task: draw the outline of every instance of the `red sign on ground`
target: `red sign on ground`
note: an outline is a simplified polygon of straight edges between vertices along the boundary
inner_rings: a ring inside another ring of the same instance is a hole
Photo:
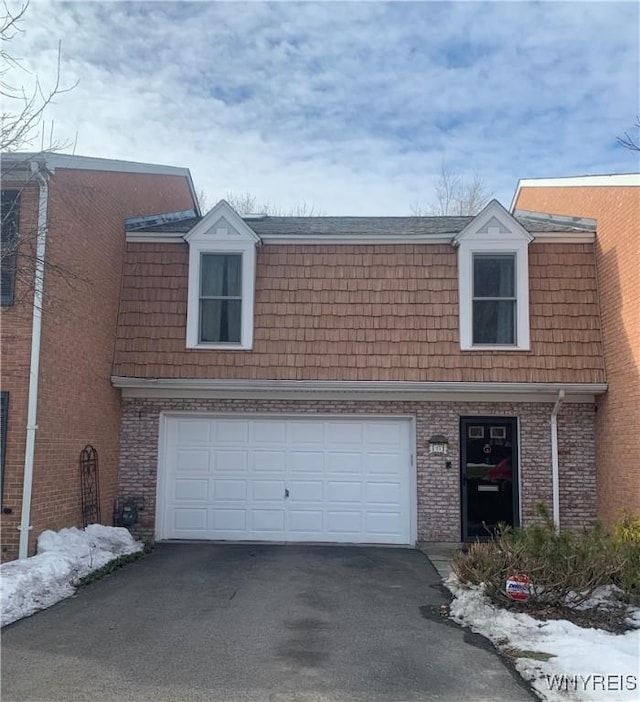
[[[519,602],[525,602],[531,597],[531,580],[526,574],[518,574],[509,577],[506,582],[506,595],[512,600]]]

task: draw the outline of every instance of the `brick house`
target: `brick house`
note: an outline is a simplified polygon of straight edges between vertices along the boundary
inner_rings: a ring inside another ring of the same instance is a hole
[[[477,217],[240,217],[222,200],[205,216],[160,223],[139,218],[128,222],[112,383],[122,394],[119,492],[139,504],[136,534],[148,538],[413,544],[425,541],[461,541],[481,536],[498,521],[524,525],[535,519],[537,502],[545,503],[559,526],[588,525],[596,516],[595,400],[606,391],[595,264],[595,223],[592,219],[512,215],[494,200]]]
[[[602,321],[603,345],[609,392],[597,397],[596,432],[596,448],[598,516],[609,527],[626,511],[640,516],[640,379],[640,174],[632,174],[520,180],[512,204],[512,210],[530,210],[597,219],[598,231],[595,248]]]
[[[117,484],[120,418],[120,395],[110,383],[125,244],[124,218],[168,210],[198,212],[189,170],[185,169],[48,153],[35,154],[13,153],[2,157],[2,317],[1,338],[2,360],[1,398],[2,412],[2,560],[32,554],[36,536],[46,528],[57,529],[82,523],[80,492],[79,453],[89,443],[98,450],[102,521],[110,525]]]

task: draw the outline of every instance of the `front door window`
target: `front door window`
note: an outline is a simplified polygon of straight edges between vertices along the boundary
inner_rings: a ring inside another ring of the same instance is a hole
[[[515,418],[466,417],[461,419],[461,476],[463,541],[488,538],[500,522],[515,526],[518,522],[517,424]]]

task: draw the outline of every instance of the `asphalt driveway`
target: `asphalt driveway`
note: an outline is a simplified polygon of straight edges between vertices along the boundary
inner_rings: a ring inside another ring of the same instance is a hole
[[[25,700],[115,702],[263,701],[268,702],[390,702],[432,700],[451,702],[514,701],[535,699],[483,639],[460,629],[434,613],[446,600],[433,567],[420,552],[395,548],[189,544],[158,546],[151,555],[79,591],[75,597],[2,630],[2,701],[11,702]]]

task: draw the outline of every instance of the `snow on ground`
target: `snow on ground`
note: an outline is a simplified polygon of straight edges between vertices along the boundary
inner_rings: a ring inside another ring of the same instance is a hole
[[[101,568],[117,557],[138,552],[143,549],[142,543],[135,541],[126,529],[93,524],[84,529],[66,528],[58,532],[45,531],[38,538],[37,555],[26,559],[8,562],[0,567],[0,626],[6,625],[50,606],[74,593],[77,582],[92,572]]]
[[[530,682],[541,698],[550,702],[579,702],[597,700],[601,702],[637,702],[640,698],[640,628],[618,635],[601,630],[581,628],[566,620],[539,621],[524,613],[516,613],[494,606],[479,587],[461,585],[454,575],[445,583],[454,595],[449,614],[457,622],[490,639],[499,650],[510,649],[549,654],[553,657],[546,661],[524,656],[516,658],[515,665],[521,675]],[[635,612],[630,619],[640,625]]]

